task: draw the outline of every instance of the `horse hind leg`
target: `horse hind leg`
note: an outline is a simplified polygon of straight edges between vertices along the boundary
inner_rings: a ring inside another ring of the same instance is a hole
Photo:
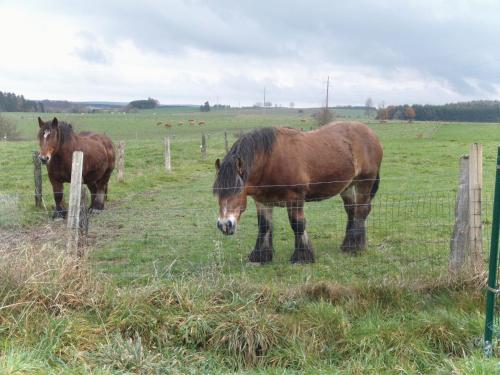
[[[344,207],[348,217],[347,219],[346,232],[344,240],[341,246],[341,250],[345,252],[355,253],[355,252],[366,249],[366,229],[365,222],[367,217],[371,210],[372,189],[373,181],[364,181],[353,184],[341,194],[341,196],[344,202]]]
[[[105,201],[107,201],[108,191],[108,184],[112,169],[108,169],[101,179],[96,182],[97,190],[96,194],[96,198],[93,205],[93,208],[97,210],[103,210]]]
[[[295,204],[287,207],[290,224],[295,234],[295,249],[290,261],[293,263],[313,263],[315,259],[313,249],[306,230],[306,221],[303,208],[304,202],[300,201]]]
[[[270,262],[273,257],[273,228],[272,219],[273,207],[268,207],[256,202],[258,223],[259,231],[255,246],[249,257],[249,262],[262,263]]]
[[[91,198],[90,207],[92,209],[94,209],[95,201],[96,201],[97,191],[98,190],[97,185],[94,181],[93,183],[88,183],[87,186],[91,194]]]
[[[101,184],[97,183],[97,189],[94,202],[92,208],[95,210],[102,210],[104,209],[105,193],[105,186]]]

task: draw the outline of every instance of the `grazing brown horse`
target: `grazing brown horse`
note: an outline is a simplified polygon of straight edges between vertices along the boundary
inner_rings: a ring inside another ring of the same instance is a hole
[[[64,122],[59,122],[56,117],[52,121],[44,122],[39,116],[38,121],[40,127],[38,135],[40,147],[39,158],[43,164],[47,164],[48,175],[53,189],[55,204],[53,218],[64,218],[67,212],[62,208],[63,190],[63,183],[71,181],[72,155],[74,151],[84,151],[84,160],[82,176],[84,181],[91,193],[91,208],[95,210],[102,210],[104,206],[104,201],[107,195],[108,182],[115,165],[115,152],[112,142],[107,136],[91,132],[82,132],[76,135],[71,125]]]
[[[343,122],[324,126],[316,130],[304,132],[289,128],[265,128],[243,135],[237,140],[223,160],[216,159],[217,176],[213,186],[213,192],[218,198],[220,210],[217,226],[225,235],[234,234],[241,215],[246,208],[247,196],[251,196],[256,203],[259,232],[255,247],[249,256],[249,261],[263,263],[271,261],[273,256],[272,231],[272,214],[274,206],[286,207],[290,223],[295,235],[295,250],[290,261],[305,263],[314,262],[313,250],[306,231],[306,220],[304,216],[304,202],[327,199],[338,194],[342,197],[348,217],[346,232],[341,249],[347,252],[354,252],[365,248],[366,237],[365,220],[371,209],[371,201],[377,191],[379,183],[379,173],[383,152],[382,148],[374,132],[362,123],[354,122]]]

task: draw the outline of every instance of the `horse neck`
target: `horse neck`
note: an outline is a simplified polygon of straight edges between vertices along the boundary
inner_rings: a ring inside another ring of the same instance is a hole
[[[73,133],[68,136],[64,143],[60,145],[58,152],[63,158],[65,157],[69,157],[69,161],[70,159],[71,161],[73,152],[76,150],[77,140],[77,135]]]
[[[254,159],[252,163],[251,169],[247,172],[248,176],[245,182],[245,186],[253,187],[254,186],[258,186],[261,182],[265,172],[266,166],[266,158],[264,154],[259,154],[254,156]]]

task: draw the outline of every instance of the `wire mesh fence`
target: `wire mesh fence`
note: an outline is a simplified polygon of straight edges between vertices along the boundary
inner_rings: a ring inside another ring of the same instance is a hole
[[[119,282],[146,279],[151,277],[172,278],[216,272],[233,277],[244,275],[261,280],[274,279],[291,282],[317,278],[340,282],[373,281],[431,281],[448,274],[450,243],[454,227],[456,192],[450,191],[379,193],[372,203],[372,209],[366,223],[367,233],[367,250],[351,254],[343,253],[340,249],[345,233],[347,219],[342,200],[337,197],[328,200],[306,203],[304,209],[307,225],[306,229],[315,254],[315,264],[292,265],[289,260],[294,250],[294,234],[289,224],[286,209],[277,207],[274,211],[273,230],[274,257],[269,264],[258,266],[248,261],[248,256],[255,246],[258,234],[256,210],[250,199],[248,209],[242,216],[237,232],[232,236],[224,236],[215,225],[219,214],[216,199],[207,191],[201,192],[188,204],[176,201],[175,191],[158,191],[111,196],[106,209],[90,217],[86,251],[90,263],[96,271],[106,273]],[[51,220],[51,211],[47,208],[20,211],[19,206],[26,196],[2,194],[0,198],[0,232],[4,246],[19,244],[27,240],[35,242],[52,242],[63,249],[65,242],[65,222]],[[492,198],[492,193],[484,190],[482,195],[483,239],[483,253],[488,249]]]

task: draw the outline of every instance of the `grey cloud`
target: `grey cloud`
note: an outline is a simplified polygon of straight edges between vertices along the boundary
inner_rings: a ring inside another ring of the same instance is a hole
[[[108,62],[108,59],[105,54],[100,48],[89,45],[83,47],[79,47],[75,49],[75,53],[78,57],[87,62],[91,63],[104,64]]]
[[[270,2],[222,0],[204,1],[140,1],[89,1],[73,3],[52,2],[53,11],[84,20],[83,24],[88,26],[89,31],[111,44],[123,39],[131,40],[140,48],[164,55],[184,54],[190,47],[221,55],[234,55],[249,59],[274,60],[284,64],[290,61],[311,65],[329,63],[353,68],[368,67],[383,77],[390,79],[399,68],[412,69],[425,77],[444,82],[459,95],[472,96],[490,95],[496,93],[495,85],[500,85],[500,53],[496,40],[500,32],[500,3],[489,1],[378,1],[360,0],[341,2],[328,0],[290,1],[279,0]],[[88,47],[78,51],[79,57],[94,62],[105,62],[105,56],[97,49]],[[478,84],[470,84],[471,79]]]

